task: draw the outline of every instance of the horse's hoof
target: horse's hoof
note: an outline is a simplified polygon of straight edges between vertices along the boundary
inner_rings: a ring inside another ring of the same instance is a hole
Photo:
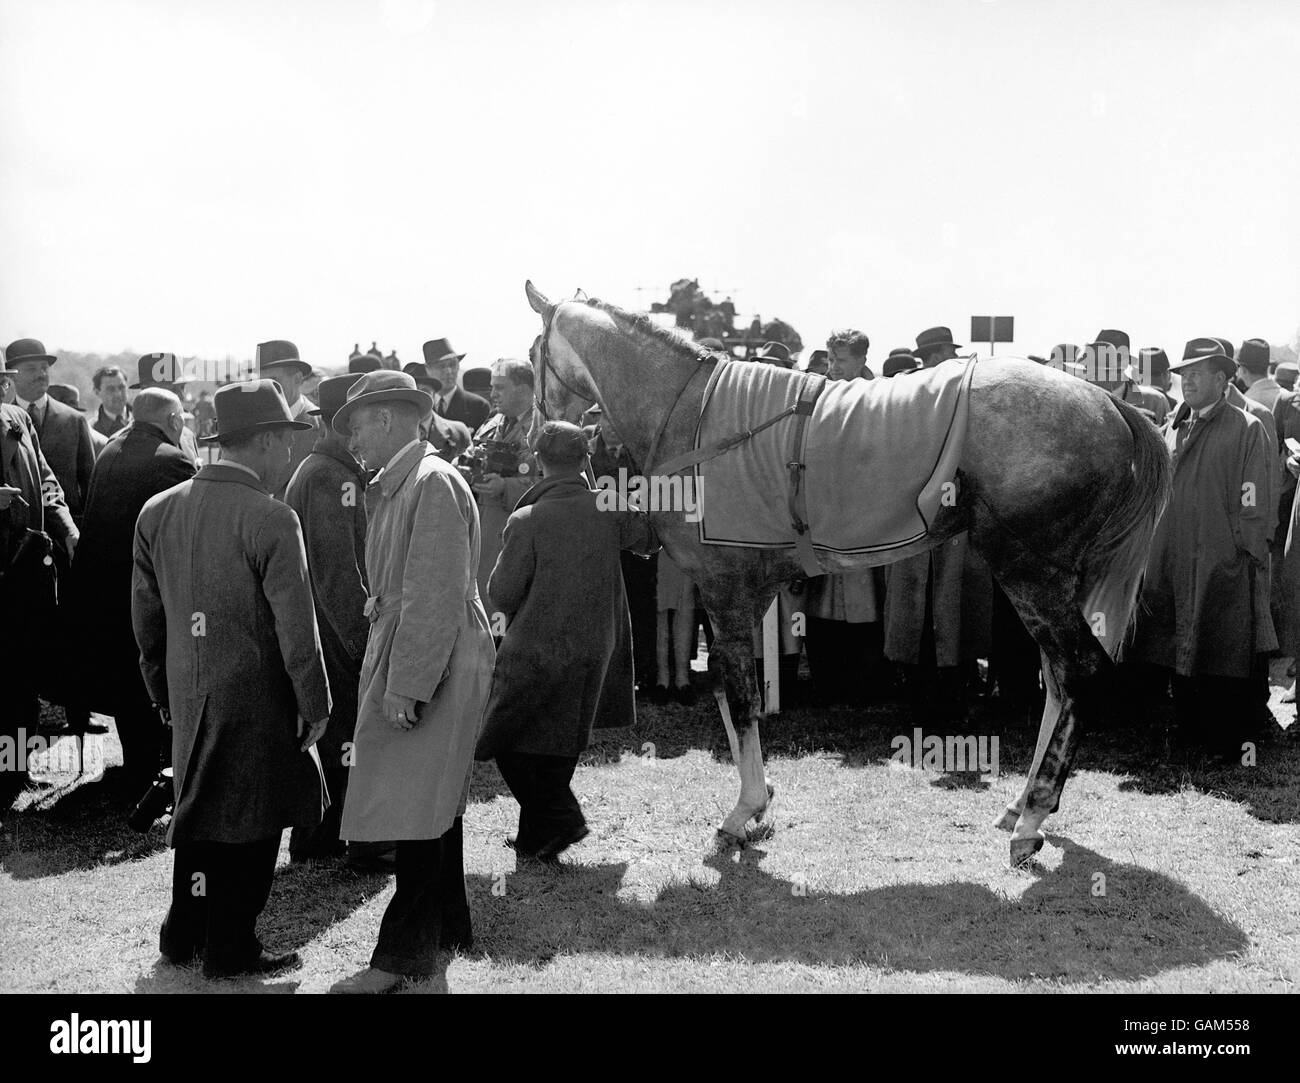
[[[1009,831],[1013,831],[1019,818],[1020,814],[1018,810],[1009,807],[1004,812],[1001,817],[994,822],[994,827],[999,830]]]
[[[1010,845],[1010,857],[1012,866],[1017,868],[1025,866],[1043,846],[1044,840],[1040,837],[1033,837],[1025,839],[1012,839]]]
[[[765,841],[771,838],[775,835],[775,829],[771,823],[756,823],[755,825],[746,829],[746,842],[751,844]]]
[[[762,823],[774,797],[775,791],[775,785],[768,780],[766,783],[766,800],[764,805],[754,815],[753,820],[758,824]]]
[[[719,827],[716,832],[717,840],[726,845],[738,848],[744,848],[748,839],[743,836],[739,836],[724,828]]]

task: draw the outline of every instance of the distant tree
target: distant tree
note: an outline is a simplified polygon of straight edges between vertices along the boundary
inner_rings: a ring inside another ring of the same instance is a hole
[[[711,337],[725,341],[745,342],[746,336],[738,333],[735,327],[736,307],[729,296],[719,303],[710,298],[700,287],[697,279],[683,278],[671,283],[668,301],[651,303],[651,313],[673,313],[676,326],[689,332],[697,339]],[[780,341],[796,355],[802,348],[802,340],[794,327],[779,319],[773,319],[762,325],[756,318],[756,326],[749,329],[747,337],[753,339],[758,333],[764,341]]]

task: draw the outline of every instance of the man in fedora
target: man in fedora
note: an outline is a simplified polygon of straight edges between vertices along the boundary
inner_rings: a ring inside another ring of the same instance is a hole
[[[809,374],[823,375],[827,374],[829,367],[829,355],[827,349],[816,349],[811,352],[805,369]]]
[[[332,802],[319,828],[295,827],[290,840],[290,855],[294,860],[333,855],[342,849],[339,830],[348,777],[347,746],[351,743],[357,715],[357,688],[369,630],[364,610],[368,592],[365,565],[366,519],[364,470],[348,448],[348,441],[329,426],[351,387],[362,377],[354,373],[323,379],[319,389],[320,407],[310,412],[322,420],[313,450],[296,470],[286,489],[285,502],[297,513],[302,529],[318,630],[332,701],[329,725],[316,745]]]
[[[794,368],[789,347],[782,343],[773,341],[765,342],[756,352],[754,360],[761,363],[771,364],[788,369]]]
[[[142,672],[152,701],[170,718],[176,801],[167,840],[176,851],[171,905],[161,931],[160,946],[164,959],[179,966],[201,958],[205,977],[268,973],[297,964],[297,954],[267,954],[255,933],[255,923],[268,898],[283,828],[318,826],[326,796],[314,744],[328,726],[331,705],[298,514],[270,495],[288,472],[293,436],[312,427],[294,419],[276,381],[264,379],[224,386],[215,394],[217,432],[204,440],[220,447],[220,461],[203,467],[196,476],[151,498],[140,512],[135,531],[132,618]]]
[[[139,391],[131,424],[107,445],[96,462],[84,514],[81,537],[65,594],[71,618],[67,640],[79,662],[79,685],[86,708],[110,715],[114,718],[123,753],[123,798],[133,803],[141,797],[158,772],[164,731],[139,671],[139,654],[131,623],[132,548],[138,514],[149,498],[195,476],[195,463],[179,448],[181,433],[185,430],[181,402],[175,394],[157,387]]]
[[[1189,340],[1182,360],[1170,366],[1181,375],[1184,406],[1166,428],[1174,459],[1172,496],[1154,537],[1140,601],[1143,618],[1136,623],[1134,658],[1172,671],[1175,706],[1186,735],[1210,740],[1226,753],[1237,747],[1240,740],[1257,734],[1260,720],[1250,682],[1258,670],[1259,655],[1277,647],[1267,594],[1271,513],[1261,495],[1270,489],[1271,456],[1261,424],[1253,415],[1232,406],[1226,397],[1236,366],[1231,354],[1212,337]]]
[[[439,383],[439,389],[434,399],[434,410],[440,417],[459,422],[467,426],[472,434],[477,432],[492,412],[490,404],[480,396],[461,389],[458,385],[459,365],[465,354],[455,352],[447,338],[439,338],[425,342],[422,348],[428,375]]]
[[[296,344],[286,340],[273,340],[257,344],[256,357],[258,376],[279,382],[293,419],[307,425],[293,437],[289,471],[281,485],[272,495],[283,501],[288,482],[302,461],[311,453],[319,433],[312,410],[313,403],[302,394],[303,383],[312,373],[311,365],[301,360]]]
[[[45,640],[31,630],[46,627],[53,618],[55,587],[50,542],[70,561],[80,534],[67,508],[60,484],[43,456],[29,413],[10,403],[0,403],[0,608],[15,631],[6,638],[4,688],[0,696],[0,737],[13,749],[34,734],[39,715],[39,680]],[[27,778],[25,772],[0,770],[0,818],[5,813]]]
[[[1271,411],[1282,388],[1269,373],[1270,349],[1268,342],[1260,337],[1243,341],[1237,353],[1237,377],[1247,398],[1263,405]]]
[[[75,520],[79,521],[88,491],[95,458],[94,445],[88,422],[80,410],[65,405],[49,395],[51,365],[57,361],[57,357],[47,352],[40,340],[20,339],[9,345],[5,352],[7,368],[14,373],[16,404],[27,412],[35,427],[43,455],[60,482],[68,508]]]
[[[472,441],[472,433],[464,423],[439,416],[435,411],[421,427],[421,437],[431,443],[442,458],[452,461],[469,447]],[[432,397],[436,397],[442,386],[438,380],[429,375],[426,366],[415,361],[403,366],[402,370],[413,378],[417,387],[425,391]]]
[[[379,371],[361,376],[330,423],[370,470],[379,469],[368,487],[366,565],[370,594],[364,607],[371,631],[359,682],[359,706],[341,835],[350,842],[396,842],[396,891],[385,912],[370,966],[333,986],[335,993],[389,992],[406,979],[430,977],[438,971],[438,951],[469,947],[472,931],[464,882],[462,821],[473,758],[494,661],[492,636],[478,590],[479,518],[473,495],[458,470],[440,458],[418,433],[432,411],[432,399],[407,373]]]
[[[909,348],[902,347],[892,349],[884,364],[882,371],[884,377],[889,378],[919,370],[922,364]]]
[[[1086,347],[1084,361],[1089,370],[1088,379],[1114,396],[1135,406],[1158,425],[1164,424],[1169,407],[1165,397],[1156,387],[1140,384],[1139,371],[1134,363],[1129,335],[1121,330],[1107,329],[1099,332],[1097,338]]]
[[[130,385],[130,390],[138,391],[150,388],[155,388],[172,393],[184,403],[184,385],[186,381],[181,360],[172,352],[152,352],[139,357],[137,361],[137,381]],[[181,436],[180,447],[198,467],[201,463],[198,444],[194,433],[187,426]]]
[[[950,329],[944,326],[936,326],[925,330],[917,335],[914,354],[921,362],[921,368],[932,368],[944,361],[956,358],[959,346],[954,343]]]
[[[1158,347],[1146,347],[1139,350],[1138,373],[1149,376],[1150,386],[1157,390],[1166,402],[1166,416],[1177,408],[1179,402],[1170,393],[1172,386],[1172,379],[1169,360],[1164,350]]]
[[[829,361],[826,376],[831,380],[872,379],[874,375],[866,363],[867,356],[870,345],[869,337],[863,332],[853,329],[844,329],[832,333],[827,339],[826,346]]]

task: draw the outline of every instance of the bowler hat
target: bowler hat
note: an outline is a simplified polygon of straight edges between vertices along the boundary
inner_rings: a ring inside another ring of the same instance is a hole
[[[1231,351],[1224,352],[1224,340],[1206,337],[1189,340],[1186,345],[1182,359],[1169,365],[1172,371],[1177,371],[1203,360],[1213,361],[1215,368],[1230,378],[1235,374],[1236,364],[1231,355]]]
[[[256,353],[256,363],[259,376],[263,376],[268,368],[279,366],[290,367],[299,372],[305,378],[312,374],[311,365],[301,360],[298,349],[294,343],[286,340],[272,340],[257,344]]]
[[[792,367],[791,351],[784,343],[770,341],[765,343],[755,352],[755,361],[773,363],[787,368]]]
[[[924,330],[917,336],[915,355],[920,356],[940,347],[949,346],[955,348],[962,348],[953,342],[951,330],[943,325]]]
[[[453,358],[458,361],[464,357],[465,353],[457,353],[446,338],[439,338],[427,341],[422,345],[423,353],[426,363],[432,364]]]
[[[417,387],[413,378],[405,372],[394,372],[390,370],[380,370],[363,374],[348,391],[345,401],[334,414],[331,424],[335,432],[341,435],[349,435],[349,418],[358,407],[397,401],[408,402],[420,408],[422,420],[431,416],[433,411],[433,398],[429,393]]]
[[[1270,358],[1270,348],[1268,342],[1259,338],[1244,340],[1237,353],[1236,359],[1238,364],[1252,372],[1261,373],[1267,371]]]
[[[307,410],[310,414],[322,416],[327,421],[333,416],[345,401],[347,392],[360,377],[356,372],[326,378],[319,383],[317,390],[320,405],[317,409]]]
[[[586,435],[580,427],[564,421],[553,420],[545,423],[536,441],[535,450],[538,457],[557,466],[570,466],[579,463],[590,452]]]
[[[921,361],[907,348],[903,347],[891,350],[883,365],[882,372],[884,377],[892,377],[902,373],[914,371],[921,366]]]
[[[489,368],[483,367],[475,367],[466,370],[461,377],[462,386],[466,391],[486,397],[490,394],[491,380],[491,372]]]
[[[383,368],[382,362],[371,354],[357,354],[349,358],[348,367],[348,372],[352,374],[362,374]]]
[[[402,371],[413,378],[417,386],[425,385],[431,387],[435,392],[441,390],[442,386],[441,382],[429,374],[425,365],[417,362],[409,362],[402,367]]]
[[[57,360],[56,356],[48,353],[43,344],[39,340],[31,339],[19,339],[11,343],[5,351],[6,364],[9,369],[13,369],[20,363],[24,361],[40,361],[52,364]]]
[[[279,383],[273,379],[263,378],[229,384],[218,389],[212,399],[216,414],[216,430],[212,435],[199,438],[200,443],[220,443],[261,430],[288,428],[299,430],[312,429],[312,423],[296,421],[291,413]]]
[[[164,352],[155,352],[139,356],[137,363],[138,381],[130,385],[130,389],[135,390],[156,387],[169,389],[180,383],[185,382],[181,362],[174,353]]]
[[[1156,347],[1147,347],[1139,350],[1139,371],[1143,366],[1144,361],[1153,378],[1169,371],[1170,367],[1169,359],[1163,349]]]
[[[49,396],[59,402],[81,412],[85,412],[85,408],[81,406],[79,389],[72,385],[58,383],[60,384],[50,384],[47,389]]]

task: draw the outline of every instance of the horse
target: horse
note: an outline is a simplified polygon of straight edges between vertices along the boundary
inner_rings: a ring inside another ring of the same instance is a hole
[[[1083,729],[1105,722],[1115,708],[1116,661],[1132,624],[1153,532],[1170,495],[1170,454],[1155,427],[1138,410],[1077,377],[1018,357],[979,359],[969,383],[969,420],[958,469],[961,496],[932,526],[930,540],[937,546],[965,529],[1038,645],[1047,696],[1027,785],[996,822],[1010,832],[1011,865],[1028,863],[1045,842],[1041,824],[1057,808]],[[592,402],[599,403],[647,479],[670,459],[691,453],[710,366],[740,362],[712,352],[647,317],[583,295],[553,304],[528,281],[525,294],[544,326],[532,349],[537,417],[573,420]],[[718,833],[743,845],[766,812],[774,790],[765,777],[759,730],[761,711],[752,652],[752,629],[782,583],[807,575],[794,550],[707,545],[681,512],[650,510],[651,521],[667,553],[698,585],[715,634],[709,662],[723,685],[715,692],[740,776],[740,796]],[[849,570],[881,560],[818,552],[825,571]],[[793,371],[780,374],[792,381],[819,379]],[[745,723],[739,738],[732,717]]]

